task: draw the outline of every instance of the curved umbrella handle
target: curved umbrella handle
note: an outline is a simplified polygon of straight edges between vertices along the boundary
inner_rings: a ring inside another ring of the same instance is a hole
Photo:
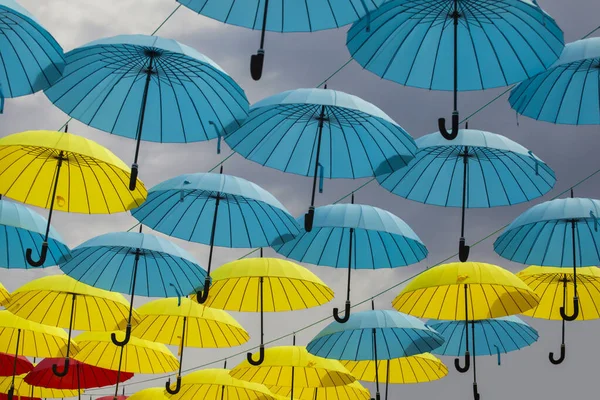
[[[333,316],[336,321],[341,324],[345,323],[349,320],[350,316],[350,307],[351,309],[350,301],[346,301],[345,306],[345,314],[343,318],[342,319],[339,315],[339,310],[337,307],[333,309]]]
[[[168,393],[172,395],[178,394],[180,392],[181,388],[181,378],[182,377],[178,376],[176,382],[176,384],[175,389],[171,389],[171,382],[169,378],[168,382],[165,384],[165,388]]]
[[[466,262],[468,259],[470,251],[470,246],[465,245],[465,240],[464,238],[460,238],[459,245],[459,260],[462,262]]]
[[[138,175],[138,164],[134,163],[131,167],[130,179],[129,188],[130,191],[134,191],[136,188],[137,179]]]
[[[202,292],[198,291],[196,293],[197,301],[199,304],[203,304],[207,301],[209,293],[210,284],[210,280],[207,276],[205,279],[204,287]]]
[[[464,357],[465,359],[465,365],[463,368],[460,364],[460,360],[459,358],[455,358],[454,363],[456,370],[461,373],[466,373],[470,368],[470,355],[469,351],[465,351]]]
[[[564,321],[573,321],[577,319],[579,315],[579,306],[578,297],[575,296],[573,299],[573,308],[574,310],[572,315],[567,315],[565,311],[565,307],[560,307],[560,314]]]
[[[258,49],[257,54],[251,55],[250,70],[253,80],[257,81],[261,79],[263,70],[265,50],[263,49]]]
[[[111,336],[112,343],[119,347],[123,347],[129,343],[131,336],[131,327],[129,324],[126,329],[124,341],[119,341],[117,338],[116,333],[112,333]]]
[[[457,137],[459,129],[459,115],[457,111],[452,112],[452,129],[450,133],[446,128],[446,122],[445,118],[438,118],[438,128],[441,134],[445,139],[449,140],[453,140]]]
[[[70,361],[68,357],[67,357],[64,362],[64,367],[62,372],[59,372],[58,370],[58,366],[57,364],[53,364],[52,367],[52,371],[54,375],[58,377],[62,377],[66,376],[69,370]]]
[[[263,363],[265,358],[265,354],[264,345],[261,344],[259,350],[259,356],[258,360],[254,360],[253,358],[253,354],[251,353],[247,353],[247,362],[254,366],[258,366],[262,364]]]
[[[476,382],[474,383],[473,384],[473,392],[474,398],[475,400],[479,400],[480,399],[480,395],[478,391],[478,386]]]
[[[304,227],[306,232],[311,232],[313,227],[314,218],[315,212],[314,206],[310,206],[308,211],[305,215],[304,222]]]
[[[48,245],[47,241],[42,242],[42,246],[39,260],[36,261],[32,259],[33,250],[30,248],[26,249],[26,257],[27,263],[33,267],[41,267],[45,262],[47,257],[48,249]]]
[[[560,353],[560,357],[557,359],[554,358],[554,353],[552,352],[549,353],[549,358],[550,362],[554,365],[558,365],[562,363],[565,359],[566,355],[566,350],[564,342],[561,346]]]

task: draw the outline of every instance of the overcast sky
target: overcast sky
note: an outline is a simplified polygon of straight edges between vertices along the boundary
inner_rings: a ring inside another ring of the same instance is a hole
[[[253,82],[249,75],[249,56],[257,50],[259,33],[213,21],[181,7],[157,34],[191,46],[213,59],[243,87],[251,103],[284,90],[315,86],[332,73],[350,57],[345,44],[345,29],[308,34],[267,34],[265,72],[261,81]],[[539,342],[527,349],[505,356],[501,367],[497,366],[495,357],[482,358],[477,361],[480,395],[487,400],[538,398],[557,400],[576,394],[583,400],[596,395],[598,321],[568,323],[567,360],[560,366],[551,366],[547,359],[548,351],[559,351],[561,323],[525,319],[541,332]],[[531,206],[554,196],[600,168],[597,153],[600,143],[598,127],[555,126],[521,117],[517,120],[505,97],[472,118],[470,127],[502,134],[532,150],[555,170],[558,180],[556,188],[543,198],[531,203],[514,207],[469,211],[467,215],[467,240],[471,243],[499,229]],[[21,4],[33,13],[57,39],[66,51],[98,38],[128,33],[151,33],[177,5],[174,0],[20,0]],[[357,193],[355,202],[374,205],[390,211],[406,221],[422,239],[430,251],[428,259],[412,267],[354,273],[352,299],[354,303],[364,300],[455,253],[459,234],[460,210],[428,206],[399,198],[372,183]],[[353,62],[329,82],[329,87],[356,95],[377,105],[416,138],[436,130],[437,118],[451,114],[451,94],[404,87],[378,78]],[[142,144],[140,176],[148,188],[168,178],[185,173],[207,171],[231,152],[224,143],[222,155],[216,155],[216,141],[183,145]],[[309,202],[311,179],[280,173],[235,156],[225,163],[225,172],[251,180],[272,193],[295,215],[303,214]],[[1,136],[32,129],[58,129],[68,118],[40,94],[6,102],[0,130]],[[339,294],[333,303],[313,310],[266,316],[266,340],[290,333],[329,315],[332,307],[343,305],[346,275],[344,271],[322,267],[308,266]],[[92,237],[108,232],[129,229],[136,221],[128,214],[105,216],[72,215],[55,213],[53,224],[70,246],[75,246]],[[600,3],[596,0],[538,0],[539,4],[553,16],[565,32],[566,41],[576,40],[598,26]],[[454,400],[471,398],[471,373],[461,375],[454,370],[451,358],[444,358],[451,374],[439,382],[410,386],[394,386],[390,392],[393,398],[446,398]],[[130,165],[135,142],[72,122],[68,131],[86,136],[108,147]],[[317,198],[318,205],[330,204],[362,184],[365,180],[326,181],[324,193]],[[241,347],[232,349],[189,351],[183,368],[198,367],[246,349]],[[507,262],[494,254],[492,246],[495,235],[471,251],[471,259],[498,264],[516,272],[527,266]],[[461,94],[459,98],[462,115],[467,116],[500,93],[501,89]],[[57,273],[56,268],[40,272],[3,271],[0,280],[11,290],[44,273]],[[252,346],[258,344],[258,315],[233,313],[250,333]],[[576,189],[577,196],[600,198],[600,176],[591,179]],[[207,264],[208,247],[171,239],[195,255],[202,266]],[[234,260],[247,251],[217,248],[215,266]],[[400,286],[375,299],[377,308],[389,308]],[[321,324],[297,334],[297,344],[306,344],[325,324]],[[151,382],[125,385],[128,395],[145,387],[164,385],[164,377]],[[243,359],[238,355],[228,362],[231,367]],[[110,390],[102,389],[87,394],[110,394]],[[282,345],[291,344],[291,337],[276,343]],[[138,376],[131,382],[138,382],[152,376]],[[146,300],[136,298],[136,307]]]

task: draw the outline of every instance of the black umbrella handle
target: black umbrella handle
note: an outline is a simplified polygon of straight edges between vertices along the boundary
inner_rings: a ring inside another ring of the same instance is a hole
[[[61,373],[58,369],[58,365],[53,363],[52,367],[52,371],[55,376],[60,377],[65,377],[67,374],[69,370],[70,361],[68,357],[64,360],[64,365],[63,370]]]
[[[138,175],[138,164],[134,163],[131,167],[130,179],[129,186],[129,190],[133,192],[136,188],[137,179]]]
[[[576,295],[573,299],[573,310],[574,310],[572,315],[567,315],[565,311],[565,307],[560,307],[560,314],[564,321],[573,321],[577,319],[579,315],[579,303],[578,298]]]
[[[168,382],[165,384],[165,388],[168,393],[172,395],[178,394],[180,392],[181,388],[181,377],[179,376],[177,376],[176,383],[176,385],[174,389],[171,389],[171,382],[169,378]]]
[[[552,352],[549,353],[549,361],[554,365],[558,365],[562,363],[565,359],[566,355],[566,348],[564,342],[561,346],[560,351],[560,355],[558,359],[554,359],[554,353]]]
[[[254,360],[253,358],[253,354],[251,353],[247,353],[247,362],[254,366],[258,366],[262,364],[264,362],[265,356],[265,352],[264,345],[261,344],[259,350],[259,356],[258,360]]]
[[[350,312],[351,306],[350,301],[346,301],[345,306],[345,313],[344,317],[340,317],[339,314],[339,310],[337,307],[333,309],[333,316],[336,321],[341,324],[345,323],[349,320],[351,311]]]
[[[476,382],[474,382],[473,385],[473,392],[474,398],[475,400],[479,400],[480,399],[480,395],[478,391],[478,386]]]
[[[114,344],[119,347],[123,347],[129,343],[131,336],[131,326],[129,323],[126,328],[125,337],[123,341],[118,340],[115,332],[111,334],[111,339],[113,343]]]
[[[41,267],[45,262],[47,258],[48,249],[48,245],[47,241],[42,242],[42,246],[39,260],[36,261],[32,259],[33,250],[31,248],[27,248],[26,251],[26,257],[27,263],[33,267]]]
[[[459,129],[459,114],[456,110],[452,114],[452,127],[450,133],[446,128],[446,118],[438,118],[438,128],[441,134],[445,139],[449,140],[453,140],[457,137]]]
[[[304,227],[306,232],[311,232],[313,227],[314,218],[315,212],[314,206],[310,206],[308,211],[305,215],[304,222]]]
[[[460,365],[460,358],[455,358],[454,363],[456,370],[461,373],[465,373],[469,371],[471,362],[470,361],[470,355],[469,351],[465,351],[464,357],[465,361],[465,363],[464,367]]]
[[[7,394],[7,400],[13,400],[14,390],[14,385],[11,385],[11,386]]]
[[[207,301],[209,293],[210,285],[210,278],[207,276],[205,279],[205,281],[203,289],[201,292],[199,291],[196,292],[197,301],[199,304],[203,304]]]
[[[465,238],[460,238],[459,243],[459,261],[464,262],[468,261],[470,250],[470,246],[465,245]]]

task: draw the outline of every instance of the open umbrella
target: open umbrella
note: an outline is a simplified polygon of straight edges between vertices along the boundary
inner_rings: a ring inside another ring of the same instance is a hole
[[[418,317],[444,320],[463,321],[467,328],[470,320],[478,320],[502,317],[521,313],[533,308],[539,303],[539,296],[514,274],[496,265],[474,262],[459,262],[435,266],[425,271],[409,282],[393,302],[393,306],[399,311]],[[464,336],[465,344],[465,363],[462,367],[458,358],[454,360],[455,368],[463,374],[470,369],[469,335],[467,330]],[[474,393],[477,398],[477,387],[474,385]]]
[[[465,243],[465,209],[470,208],[481,208],[513,205],[532,200],[544,195],[554,187],[556,180],[554,172],[540,159],[521,145],[501,135],[473,129],[461,129],[454,140],[448,141],[436,133],[430,134],[416,140],[419,150],[414,160],[406,167],[391,172],[378,173],[377,179],[384,188],[397,195],[422,203],[448,207],[461,207],[461,234],[459,242],[459,260],[468,261],[469,247]]]
[[[357,381],[350,384],[339,386],[320,388],[299,388],[294,391],[294,398],[300,400],[370,400],[370,392]],[[289,387],[269,387],[269,389],[272,393],[285,399],[289,399],[292,389]]]
[[[15,358],[14,354],[10,354],[0,353],[0,377],[11,376],[14,374],[19,375],[25,374],[31,371],[35,367],[27,358],[23,356],[19,356]],[[16,361],[16,369],[13,368]]]
[[[469,333],[465,331],[468,327],[460,321],[441,321],[431,320],[426,323],[441,334],[445,340],[444,345],[437,349],[433,350],[433,354],[448,356],[459,356],[468,351],[472,355],[473,371],[473,384],[475,399],[479,398],[477,382],[476,356],[497,356],[499,365],[501,361],[501,354],[518,350],[531,345],[537,341],[539,336],[537,331],[516,316],[509,316],[499,318],[469,321],[471,328],[471,340],[469,349],[463,339]]]
[[[577,267],[600,264],[600,232],[598,232],[598,218],[600,214],[600,200],[581,198],[573,198],[573,193],[571,189],[571,198],[551,200],[537,205],[526,211],[513,221],[494,242],[494,249],[497,254],[509,260],[516,262],[543,266],[566,267],[573,267],[573,314],[566,314],[566,306],[560,308],[560,314],[564,320],[573,321],[579,316],[579,303],[577,287]]]
[[[204,348],[224,348],[237,346],[249,341],[249,335],[238,322],[225,311],[205,307],[185,297],[154,300],[137,309],[141,318],[140,323],[132,330],[132,335],[143,339],[168,345],[175,345],[179,347],[179,368],[176,385],[172,389],[170,381],[166,384],[166,391],[170,394],[177,394],[181,389],[181,373],[185,347]]]
[[[576,41],[566,45],[559,59],[545,71],[520,83],[511,93],[509,99],[510,105],[518,113],[534,119],[559,124],[586,125],[600,125],[600,102],[598,97],[600,72],[600,38],[595,37]]]
[[[26,9],[13,0],[0,0],[0,97],[12,98],[31,94],[47,88],[60,78],[65,67],[65,61],[62,48],[57,42]]]
[[[338,28],[353,22],[357,20],[384,2],[384,0],[329,0],[322,2],[303,0],[292,2],[285,0],[257,0],[252,2],[241,0],[233,0],[226,2],[219,0],[176,0],[181,4],[198,13],[225,23],[261,31],[260,47],[256,55],[251,56],[251,75],[254,80],[259,80],[262,75],[264,59],[264,40],[266,31],[283,32],[310,32]]]
[[[97,40],[66,53],[67,64],[63,77],[45,92],[52,102],[71,117],[97,129],[136,140],[136,149],[131,171],[130,189],[135,190],[138,171],[138,159],[141,141],[168,143],[184,143],[201,141],[217,138],[225,128],[239,125],[240,120],[247,116],[248,102],[243,91],[232,78],[210,59],[192,48],[172,40],[154,36],[138,35],[122,35]]]
[[[312,308],[326,303],[332,300],[334,296],[333,291],[315,275],[307,269],[295,263],[285,260],[273,258],[262,258],[262,249],[260,258],[244,259],[228,263],[222,266],[215,271],[212,277],[211,293],[206,302],[206,306],[225,310],[243,312],[259,312],[261,333],[260,339],[259,358],[254,360],[251,353],[246,354],[248,362],[253,365],[260,365],[264,360],[264,335],[263,312],[284,312]]]
[[[143,224],[164,234],[193,242],[210,245],[207,273],[201,293],[196,297],[202,305],[208,298],[214,246],[234,248],[264,247],[283,242],[298,234],[299,228],[296,222],[283,205],[271,194],[257,185],[244,179],[224,174],[207,173],[186,174],[164,181],[151,189],[148,200],[141,206],[133,211],[132,215]],[[187,295],[191,290],[180,292]]]
[[[64,132],[44,131],[29,131],[6,136],[0,139],[0,194],[15,200],[35,206],[50,209],[42,246],[37,260],[32,259],[33,251],[38,251],[37,247],[26,249],[27,262],[32,266],[39,267],[45,264],[50,244],[49,239],[52,213],[55,208],[60,211],[79,213],[100,214],[123,212],[140,205],[146,198],[146,190],[142,185],[134,192],[129,191],[127,185],[130,175],[126,165],[109,150],[86,138]]]
[[[571,306],[566,299],[574,296],[574,275],[569,271],[559,267],[548,267],[530,266],[517,274],[530,288],[540,296],[540,302],[537,307],[523,313],[527,316],[536,318],[562,321],[562,330],[561,334],[562,340],[559,358],[555,358],[554,353],[550,351],[549,358],[550,362],[556,365],[562,363],[566,357],[565,334],[565,322],[560,313],[561,306],[569,314]],[[578,267],[577,272],[577,289],[579,312],[576,320],[591,320],[600,318],[600,268],[594,267]]]
[[[348,32],[347,46],[354,59],[365,68],[381,77],[394,81],[403,85],[436,90],[453,90],[452,131],[447,131],[444,117],[438,120],[439,131],[448,141],[457,137],[459,124],[458,91],[480,90],[509,85],[531,77],[551,66],[556,61],[564,47],[563,33],[554,20],[540,8],[534,0],[392,0],[386,2],[377,10],[355,23]],[[449,68],[449,61],[453,59],[453,67]]]
[[[165,395],[165,389],[161,387],[162,388],[149,388],[143,389],[139,391],[128,397],[129,400],[167,400],[170,398]]]
[[[0,393],[8,393],[8,399],[20,400],[24,397],[33,398],[66,398],[77,397],[80,391],[74,390],[68,390],[48,388],[39,387],[30,385],[25,382],[26,375],[15,376],[13,384],[13,379],[9,377],[0,378]],[[13,395],[9,394],[12,390]]]
[[[372,366],[376,374],[376,400],[380,398],[378,371],[378,360],[388,360],[400,357],[407,357],[431,351],[444,343],[444,339],[435,330],[428,327],[417,318],[394,311],[386,310],[374,310],[374,302],[372,302],[372,310],[354,313],[344,325],[334,321],[313,338],[307,346],[307,352],[324,358],[340,360],[361,361],[369,360],[373,362]]]
[[[18,203],[0,199],[0,242],[4,244],[0,249],[0,268],[15,268],[26,269],[31,268],[25,257],[26,249],[30,248],[34,249],[39,253],[41,244],[44,240],[44,235],[48,222],[41,216],[32,210]],[[48,245],[47,258],[41,266],[45,267],[56,265],[59,259],[69,253],[69,249],[54,228],[50,227],[47,241]]]
[[[341,318],[338,308],[334,308],[333,314],[336,322],[345,323],[350,317],[351,269],[375,269],[400,267],[416,263],[424,259],[428,253],[427,249],[415,232],[402,220],[389,212],[372,206],[353,204],[337,204],[320,207],[315,210],[314,229],[310,232],[303,232],[292,240],[274,247],[277,252],[294,260],[317,265],[348,269],[348,277],[345,310],[345,315]],[[305,221],[305,217],[300,217],[297,221],[301,224]]]
[[[130,305],[122,295],[93,287],[77,281],[66,275],[54,275],[40,278],[25,284],[13,292],[10,302],[6,306],[7,310],[20,317],[46,325],[68,329],[69,344],[73,330],[82,331],[112,331],[126,328],[128,313]],[[57,377],[63,377],[68,374],[70,360],[68,347],[67,355],[63,362],[64,367],[60,370],[56,364],[51,369]],[[135,321],[139,319],[136,312],[132,314]]]
[[[323,178],[345,178],[354,179],[374,176],[375,169],[390,168],[385,172],[392,172],[392,167],[399,168],[405,166],[414,156],[417,149],[414,141],[407,132],[376,106],[355,96],[338,91],[323,89],[298,89],[280,93],[262,100],[251,107],[250,113],[241,128],[229,134],[225,139],[232,149],[244,157],[265,166],[289,173],[312,177],[313,181],[310,207],[305,219],[305,228],[309,233],[312,228],[317,181],[320,180],[318,192],[323,192]]]

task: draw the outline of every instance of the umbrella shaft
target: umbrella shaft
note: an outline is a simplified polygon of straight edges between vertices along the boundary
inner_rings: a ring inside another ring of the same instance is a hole
[[[468,146],[465,146],[464,150],[463,159],[463,181],[462,196],[461,219],[461,238],[464,238],[465,234],[465,223],[466,205],[467,187],[468,165],[468,156],[469,158],[468,150]]]
[[[372,329],[373,345],[373,356],[374,360],[375,376],[376,388],[376,392],[379,393],[379,381],[378,366],[377,351],[376,330],[375,328]]]
[[[62,165],[63,157],[63,151],[60,151],[58,158],[54,180],[53,190],[50,205],[48,219],[45,234],[44,242],[48,241],[49,231],[51,226],[51,222],[54,205],[59,179],[60,170]]]
[[[311,206],[314,207],[315,198],[318,173],[321,147],[322,138],[322,134],[325,117],[325,107],[324,104],[321,108],[321,110],[319,118],[317,144],[315,165],[314,169],[314,173],[312,193],[311,202]]]
[[[453,42],[454,48],[454,89],[453,93],[454,111],[457,111],[458,89],[458,28],[458,20],[459,16],[458,9],[458,0],[454,0],[454,11],[452,15],[453,19],[454,37],[453,36],[454,44]]]
[[[18,329],[17,332],[16,350],[15,354],[15,358],[13,364],[13,373],[12,377],[11,388],[14,388],[15,376],[16,376],[17,364],[19,352],[19,346],[21,334],[21,329]]]
[[[466,347],[465,351],[468,352],[469,350],[469,340],[468,329],[469,325],[468,312],[468,285],[466,284],[464,285],[465,301],[465,339]]]
[[[348,269],[347,290],[347,301],[350,301],[351,282],[352,262],[353,239],[354,234],[354,230],[352,227],[349,232],[349,255],[348,260],[349,258]]]
[[[574,297],[577,297],[577,281],[576,270],[577,266],[576,247],[576,221],[572,219],[571,223],[572,233],[572,241],[573,263],[573,275],[574,293]]]
[[[264,295],[263,284],[264,278],[260,276],[259,280],[260,290],[260,319],[261,339],[261,343],[260,341],[261,346],[264,345],[264,304],[263,299]]]
[[[476,352],[475,345],[476,347],[475,334],[475,321],[473,320],[471,321],[472,339],[472,345],[473,349],[472,353],[473,371],[474,383],[477,383],[476,366]]]
[[[134,159],[134,163],[137,164],[141,140],[144,121],[149,87],[151,81],[151,77],[153,72],[153,56],[150,56],[150,60],[149,65],[146,71],[145,71],[147,75],[146,78],[144,90],[142,98],[140,117],[138,123],[138,127],[136,137],[136,147]]]
[[[216,235],[217,219],[220,202],[220,193],[218,193],[217,196],[215,204],[215,210],[213,218],[210,241],[209,259],[208,261],[207,276],[209,276],[211,271],[213,253],[214,245],[215,233]]]
[[[185,343],[185,336],[187,328],[187,317],[184,317],[183,322],[182,334],[181,341],[180,352],[179,369],[178,376],[181,377],[183,359]]]
[[[262,50],[264,47],[265,36],[266,30],[268,11],[268,6],[269,0],[265,0],[262,28],[261,34],[260,49]]]
[[[385,399],[387,400],[388,398],[389,380],[389,376],[390,362],[388,359],[386,362],[386,382],[385,395]]]

